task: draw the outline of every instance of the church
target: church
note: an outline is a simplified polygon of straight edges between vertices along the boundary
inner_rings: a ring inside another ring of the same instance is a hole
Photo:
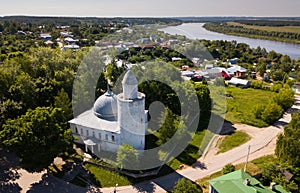
[[[138,82],[132,71],[128,70],[123,78],[122,83],[123,92],[117,95],[116,95],[108,88],[105,94],[101,95],[95,102],[92,108],[86,111],[69,121],[72,132],[75,138],[75,142],[85,145],[85,150],[88,151],[88,148],[94,154],[98,155],[102,151],[117,152],[120,145],[127,144],[138,150],[144,150],[145,144],[145,136],[147,128],[147,110],[145,110],[145,94],[138,92]]]

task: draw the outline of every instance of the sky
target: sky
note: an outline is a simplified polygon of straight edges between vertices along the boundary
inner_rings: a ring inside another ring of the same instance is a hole
[[[0,16],[11,15],[31,15],[54,16],[86,16],[109,17],[116,17],[120,16],[127,17],[134,17],[138,16],[145,17],[158,17],[181,16],[300,16],[300,0],[0,0]]]

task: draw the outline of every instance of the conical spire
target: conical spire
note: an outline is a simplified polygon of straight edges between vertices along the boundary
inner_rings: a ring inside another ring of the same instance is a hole
[[[128,70],[125,75],[123,79],[122,83],[128,85],[138,85],[138,82],[135,76],[131,70]]]

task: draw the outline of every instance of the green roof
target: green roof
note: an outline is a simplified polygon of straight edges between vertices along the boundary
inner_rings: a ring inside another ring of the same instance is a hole
[[[268,188],[265,187],[257,180],[241,170],[237,170],[228,174],[215,178],[209,181],[210,185],[216,190],[220,193],[274,193],[273,191]],[[275,186],[277,192],[284,193],[288,193],[288,192],[284,190],[281,186]],[[250,185],[245,185],[244,182],[247,179],[251,180],[250,181]]]

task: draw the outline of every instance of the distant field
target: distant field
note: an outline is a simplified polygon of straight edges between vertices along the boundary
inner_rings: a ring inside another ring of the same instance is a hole
[[[277,27],[271,26],[266,26],[250,25],[243,24],[236,22],[227,22],[228,25],[235,26],[240,26],[244,28],[253,29],[261,30],[266,31],[273,32],[271,31],[278,32],[284,32],[299,33],[300,35],[300,26],[281,26]]]

